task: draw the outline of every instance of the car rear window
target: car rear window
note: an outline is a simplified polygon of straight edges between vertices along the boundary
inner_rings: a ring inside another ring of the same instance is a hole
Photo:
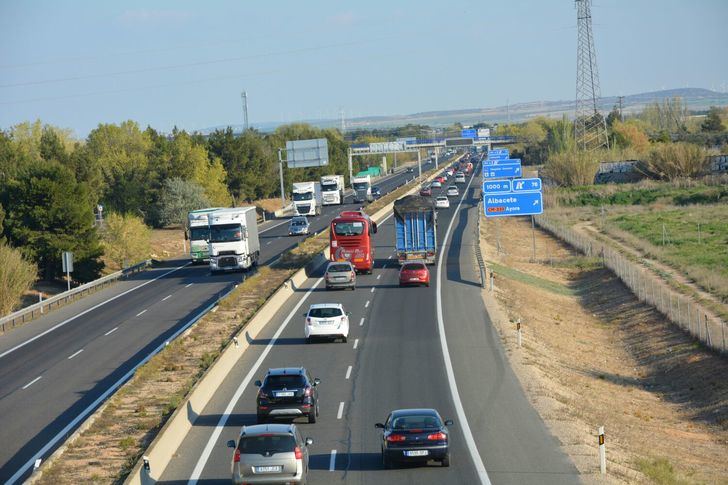
[[[269,388],[275,388],[286,387],[291,388],[302,387],[305,385],[305,381],[304,376],[300,375],[269,375],[266,379],[264,387]]]
[[[263,455],[287,452],[294,452],[296,445],[295,439],[292,435],[284,434],[270,434],[266,434],[241,437],[238,448],[242,454],[259,454]]]
[[[439,196],[438,195],[437,200],[443,201],[447,201],[448,200],[447,197],[443,196]]]
[[[412,271],[417,270],[421,270],[426,269],[426,266],[422,263],[407,263],[403,265],[402,269]]]
[[[328,267],[327,271],[330,272],[348,272],[352,270],[350,265],[345,264],[335,264],[337,265],[332,265]]]
[[[404,430],[428,428],[436,428],[441,426],[440,420],[436,416],[428,415],[412,415],[410,416],[402,416],[393,419],[392,426],[393,429],[400,429]]]
[[[313,308],[309,310],[308,317],[321,318],[330,318],[340,316],[343,314],[340,308],[334,307],[327,308]]]

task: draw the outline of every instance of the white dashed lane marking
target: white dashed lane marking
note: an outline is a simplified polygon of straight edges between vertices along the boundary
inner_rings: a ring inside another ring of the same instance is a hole
[[[72,359],[76,356],[83,352],[83,349],[81,349],[79,350],[68,357],[68,360]]]
[[[36,382],[41,379],[42,376],[39,376],[21,388],[24,390],[26,389]]]

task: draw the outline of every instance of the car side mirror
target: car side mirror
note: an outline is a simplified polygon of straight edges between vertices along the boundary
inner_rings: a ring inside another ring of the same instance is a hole
[[[316,377],[315,379],[314,377],[313,384],[314,386],[318,386],[321,382],[320,378]]]
[[[373,232],[376,233],[377,233],[378,229],[377,224],[375,223],[373,223]]]
[[[450,426],[454,424],[453,422],[454,421],[449,419],[444,421],[445,426]]]
[[[376,423],[375,426],[375,428],[382,429],[384,429],[384,424],[382,423]]]
[[[256,380],[254,383],[255,386],[258,387],[262,387],[262,382],[260,380]]]
[[[305,445],[308,446],[312,445],[314,442],[313,438],[307,437],[305,439]]]
[[[186,240],[190,239],[188,237],[188,234],[185,230],[184,233],[184,239]]]
[[[307,317],[307,313],[303,313],[302,315],[303,317]]]
[[[230,448],[234,448],[236,447],[236,443],[235,440],[228,440],[227,443],[227,447]]]

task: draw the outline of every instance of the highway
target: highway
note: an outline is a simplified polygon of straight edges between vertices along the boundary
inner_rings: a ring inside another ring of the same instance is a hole
[[[225,443],[237,437],[241,426],[256,423],[254,380],[262,378],[269,367],[303,366],[322,381],[319,387],[320,416],[317,424],[300,423],[302,435],[312,437],[309,483],[394,484],[399,483],[436,484],[515,483],[552,484],[579,483],[578,472],[529,403],[507,361],[498,336],[487,317],[480,294],[479,273],[475,267],[473,249],[478,200],[473,195],[479,182],[477,176],[459,200],[451,199],[451,209],[439,211],[438,240],[440,254],[437,265],[431,267],[431,287],[403,288],[398,287],[398,264],[394,258],[392,217],[380,224],[376,239],[376,265],[372,275],[359,275],[355,292],[323,290],[320,274],[314,275],[294,297],[290,298],[242,356],[236,368],[223,380],[206,408],[189,410],[199,416],[162,475],[160,484],[229,483],[231,451]],[[451,466],[409,466],[385,471],[381,463],[379,430],[374,428],[375,422],[383,422],[390,410],[407,407],[435,407],[445,419],[452,418],[456,424],[450,427]],[[306,345],[303,336],[303,315],[311,303],[339,302],[351,313],[348,343],[321,342]]]
[[[191,266],[187,258],[166,262],[53,312],[29,324],[0,337],[0,479],[1,483],[17,481],[27,475],[37,457],[45,458],[115,389],[130,377],[140,363],[214,303],[219,295],[223,294],[244,278],[245,274],[233,273],[210,276],[207,266]],[[273,220],[260,226],[261,264],[268,264],[304,237],[288,237],[287,221]],[[339,206],[324,206],[320,217],[311,218],[312,230],[322,231],[335,215],[354,205],[347,204]],[[416,174],[401,172],[375,182],[385,195]],[[433,167],[423,163],[423,169]]]

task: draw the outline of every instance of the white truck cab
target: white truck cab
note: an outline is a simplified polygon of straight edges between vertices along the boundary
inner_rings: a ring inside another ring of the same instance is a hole
[[[257,264],[260,253],[256,211],[255,207],[240,207],[219,210],[209,214],[208,219],[210,232],[209,247],[209,262],[211,272],[245,270]]]

